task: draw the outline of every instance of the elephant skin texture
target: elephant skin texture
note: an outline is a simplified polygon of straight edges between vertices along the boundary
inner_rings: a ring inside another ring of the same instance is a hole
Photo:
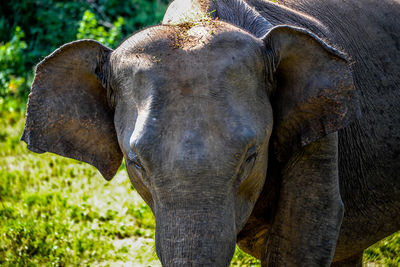
[[[26,124],[22,138],[31,150],[39,153],[50,152],[86,162],[96,167],[107,180],[111,180],[124,158],[131,182],[152,210],[156,220],[156,252],[163,266],[229,266],[236,243],[245,251],[260,259],[263,266],[361,266],[363,249],[400,229],[400,180],[398,176],[400,147],[400,35],[400,1],[281,0],[277,3],[261,0],[175,0],[170,5],[161,24],[135,33],[113,50],[93,40],[82,40],[63,45],[38,64],[28,103]]]

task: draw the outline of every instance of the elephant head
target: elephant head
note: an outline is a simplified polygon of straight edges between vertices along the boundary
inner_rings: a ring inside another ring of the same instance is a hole
[[[206,21],[195,25],[155,26],[134,34],[113,51],[94,41],[83,40],[66,44],[44,59],[37,67],[28,105],[26,125],[22,138],[31,150],[38,152],[51,152],[83,161],[96,166],[107,180],[112,178],[124,157],[131,182],[152,209],[156,219],[156,250],[164,266],[196,265],[227,266],[234,252],[236,236],[246,222],[263,187],[266,176],[268,156],[284,161],[302,147],[345,126],[356,114],[352,77],[346,61],[342,55],[305,30],[287,26],[274,27],[262,38],[258,38],[230,24],[216,21]]]

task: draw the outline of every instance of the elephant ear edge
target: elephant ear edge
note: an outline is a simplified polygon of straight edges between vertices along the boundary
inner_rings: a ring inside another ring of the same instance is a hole
[[[312,33],[304,29],[285,25],[281,25],[271,29],[263,38],[272,71],[275,88],[271,96],[271,101],[274,113],[274,128],[272,139],[275,154],[278,160],[282,162],[288,160],[292,155],[303,147],[329,134],[337,131],[345,127],[354,120],[361,117],[357,92],[354,86],[352,73],[346,56],[323,41]]]
[[[116,173],[122,161],[122,153],[119,147],[113,120],[114,110],[108,105],[107,90],[103,87],[99,73],[112,50],[93,40],[80,40],[63,45],[48,56],[37,65],[34,78],[28,100],[25,127],[21,139],[27,143],[28,149],[38,153],[50,152],[88,163],[96,167],[106,180],[110,180]]]

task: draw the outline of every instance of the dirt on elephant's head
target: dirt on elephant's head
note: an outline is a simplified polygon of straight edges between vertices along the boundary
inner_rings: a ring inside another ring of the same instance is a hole
[[[211,18],[207,18],[199,21],[189,21],[174,25],[176,31],[174,35],[175,36],[171,36],[172,42],[172,47],[179,49],[188,50],[194,49],[197,47],[202,46],[209,42],[213,35],[218,31],[218,27],[220,23],[218,20],[212,20]]]

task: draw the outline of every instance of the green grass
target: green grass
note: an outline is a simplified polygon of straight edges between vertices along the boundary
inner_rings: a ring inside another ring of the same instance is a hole
[[[47,153],[41,155],[29,152],[19,140],[23,127],[23,116],[16,112],[0,111],[0,266],[124,266],[128,263],[132,266],[161,266],[155,254],[154,239],[155,222],[151,211],[129,182],[124,166],[122,166],[114,179],[110,183],[103,180],[96,169],[86,164]],[[376,262],[386,266],[400,266],[400,232],[372,247],[365,252],[365,261]],[[258,261],[237,249],[231,266],[261,266]]]

